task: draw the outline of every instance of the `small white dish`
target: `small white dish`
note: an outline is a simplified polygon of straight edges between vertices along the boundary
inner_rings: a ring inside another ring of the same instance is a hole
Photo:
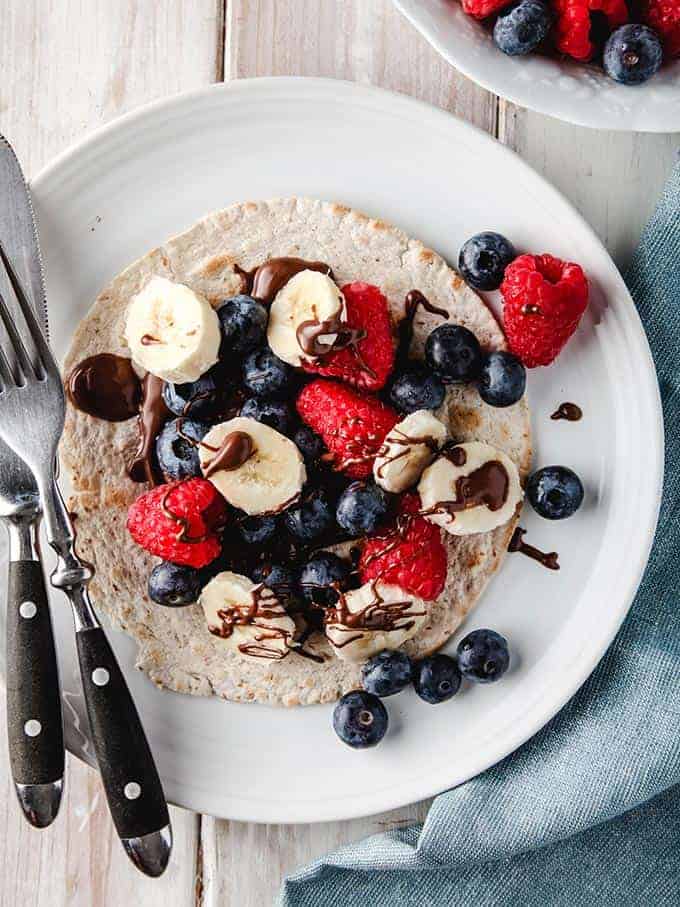
[[[451,702],[432,709],[408,691],[388,701],[392,729],[379,748],[355,753],[338,741],[331,728],[331,706],[284,709],[188,697],[159,690],[134,668],[134,643],[120,631],[109,633],[143,717],[169,798],[181,806],[231,819],[265,822],[302,822],[346,819],[401,806],[461,783],[507,755],[545,724],[589,676],[627,613],[648,556],[659,505],[662,474],[662,426],[656,377],[645,337],[624,282],[601,244],[573,207],[515,155],[479,131],[436,108],[381,90],[319,78],[239,81],[166,100],[121,118],[59,157],[32,182],[45,262],[53,344],[62,357],[77,323],[109,279],[152,246],[187,227],[209,211],[236,201],[294,194],[338,200],[397,224],[455,262],[460,244],[471,234],[490,227],[509,235],[520,250],[548,251],[581,263],[592,282],[592,300],[582,325],[555,367],[530,373],[530,387],[536,464],[563,463],[577,469],[587,488],[587,502],[577,515],[560,525],[541,520],[527,509],[521,520],[532,544],[560,552],[562,570],[556,574],[517,554],[511,555],[462,630],[490,625],[509,638],[515,666],[499,685],[466,689]],[[56,592],[53,611],[59,648],[68,747],[92,763],[68,609]],[[552,422],[548,416],[564,399],[579,403],[585,414],[580,423]]]
[[[599,129],[665,133],[680,130],[680,59],[664,64],[660,72],[641,86],[627,86],[616,83],[597,67],[535,55],[516,57],[505,56],[494,44],[491,33],[478,22],[464,13],[458,0],[394,0],[395,5],[441,55],[461,72],[488,90],[519,105],[579,125]]]

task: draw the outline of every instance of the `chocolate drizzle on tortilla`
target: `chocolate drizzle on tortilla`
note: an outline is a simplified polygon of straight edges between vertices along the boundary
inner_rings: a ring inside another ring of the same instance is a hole
[[[248,433],[241,431],[234,431],[226,434],[219,447],[212,447],[201,441],[202,446],[214,452],[214,456],[204,464],[203,474],[207,479],[218,470],[232,471],[241,467],[255,453],[255,447],[252,438]]]
[[[279,627],[266,622],[287,616],[273,591],[262,583],[252,590],[250,605],[238,605],[218,610],[217,615],[221,622],[221,627],[209,626],[209,630],[212,634],[224,639],[230,638],[237,626],[250,626],[262,631],[255,635],[253,639],[240,643],[237,648],[241,654],[270,660],[280,660],[287,655],[291,644],[291,632],[283,627]],[[277,647],[274,642],[283,643],[283,648]]]
[[[441,501],[421,513],[424,515],[447,514],[454,520],[456,513],[478,506],[483,505],[492,511],[500,510],[507,500],[509,485],[509,478],[506,468],[499,460],[490,460],[468,474],[458,477],[455,482],[455,499],[447,501]]]
[[[84,359],[72,369],[65,383],[68,396],[72,404],[81,411],[93,417],[113,422],[125,421],[134,417],[138,412],[142,394],[141,384],[129,358],[107,353],[102,353]]]
[[[271,258],[261,265],[254,271],[250,288],[250,296],[266,304],[270,304],[283,286],[296,274],[304,270],[312,270],[326,274],[333,280],[333,272],[327,264],[319,261],[309,261],[292,257]],[[242,270],[238,270],[243,276],[248,274]]]
[[[455,467],[463,467],[467,461],[467,454],[464,448],[458,445],[447,445],[442,450],[442,456],[451,462]]]
[[[410,347],[413,336],[413,324],[418,308],[421,307],[430,314],[437,315],[446,320],[450,319],[449,314],[445,309],[433,305],[421,291],[413,289],[406,294],[404,305],[404,316],[398,325],[398,339],[397,362],[402,364],[408,360]]]
[[[582,417],[583,414],[581,408],[576,404],[569,402],[562,402],[559,406],[549,417],[553,420],[564,420],[572,422],[579,421]]]
[[[383,460],[377,468],[376,473],[378,478],[384,478],[384,469],[393,463],[407,456],[413,446],[425,446],[433,455],[439,451],[439,444],[433,436],[410,436],[395,426],[387,435],[385,441],[376,455],[376,461],[379,457]],[[391,447],[397,448],[394,454],[388,454]]]
[[[346,594],[338,589],[338,601],[336,605],[325,609],[324,620],[326,628],[331,627],[337,632],[352,634],[341,642],[330,641],[335,648],[341,648],[362,637],[363,633],[354,631],[388,632],[412,629],[415,623],[414,618],[424,616],[426,612],[421,610],[413,610],[413,599],[405,599],[400,601],[386,602],[377,589],[377,579],[371,583],[372,600],[357,612],[349,611]]]
[[[147,482],[153,485],[163,484],[163,479],[160,475],[155,456],[155,441],[157,436],[164,424],[172,414],[165,404],[162,394],[164,381],[148,372],[142,383],[142,401],[138,419],[140,438],[139,444],[134,457],[128,468],[128,474],[132,481],[140,483]]]
[[[557,571],[561,568],[557,560],[559,556],[557,552],[543,552],[539,549],[523,541],[523,537],[527,531],[518,526],[514,531],[508,547],[508,552],[519,552],[535,560],[543,566],[549,569]]]

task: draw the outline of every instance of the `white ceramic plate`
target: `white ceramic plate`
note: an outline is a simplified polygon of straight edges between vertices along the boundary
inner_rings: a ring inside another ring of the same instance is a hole
[[[158,103],[116,121],[59,158],[32,182],[47,274],[51,328],[56,351],[63,356],[75,325],[110,278],[151,247],[192,224],[205,213],[235,201],[295,194],[338,200],[398,224],[455,262],[461,241],[485,227],[510,235],[520,250],[548,251],[581,262],[592,281],[592,301],[582,327],[554,368],[531,373],[530,388],[537,464],[564,463],[578,470],[587,488],[586,506],[570,521],[553,525],[527,512],[522,520],[532,542],[561,554],[562,570],[556,574],[519,555],[511,555],[464,628],[493,626],[511,640],[515,666],[498,686],[467,689],[451,702],[433,709],[408,691],[389,701],[391,732],[372,752],[352,752],[330,730],[331,706],[283,709],[188,697],[158,690],[133,667],[134,645],[124,634],[110,634],[141,711],[169,798],[182,806],[232,819],[279,822],[345,819],[403,805],[461,783],[511,752],[550,719],[592,671],[628,610],[647,557],[657,514],[662,470],[661,420],[656,380],[644,334],[624,284],[601,244],[570,205],[516,156],[479,131],[441,111],[383,91],[335,81],[304,79],[266,79],[231,83]],[[91,762],[69,617],[65,603],[56,595],[53,609],[60,651],[69,749]],[[578,402],[585,414],[581,423],[550,422],[549,415],[563,399]]]
[[[597,67],[535,55],[524,57],[509,57],[495,47],[490,32],[478,22],[464,14],[458,0],[393,0],[396,6],[444,58],[464,74],[485,88],[521,106],[580,125],[594,128],[629,131],[670,132],[680,130],[680,59],[664,65],[661,71],[646,83],[639,86],[626,86],[616,83]]]

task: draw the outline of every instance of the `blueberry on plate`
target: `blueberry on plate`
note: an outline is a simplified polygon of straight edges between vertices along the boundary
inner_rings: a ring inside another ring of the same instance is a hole
[[[507,55],[525,55],[535,50],[547,36],[553,21],[553,17],[550,8],[541,0],[520,0],[522,1],[501,12],[496,21],[493,31],[493,38],[497,47]]]
[[[529,501],[534,510],[542,517],[552,520],[560,520],[572,516],[581,506],[584,496],[584,489],[581,481],[576,473],[567,467],[561,466],[549,466],[538,470],[531,475],[527,483],[526,492]]]
[[[221,357],[227,364],[234,353],[242,355],[248,353],[262,344],[265,339],[268,317],[268,312],[264,305],[247,295],[239,295],[226,300],[217,311],[220,322],[222,334],[222,342]]]
[[[397,376],[393,382],[390,391],[390,400],[397,409],[404,413],[411,413],[422,409],[435,410],[443,403],[446,388],[439,377],[423,368],[414,367]]]
[[[413,676],[413,665],[411,660],[405,652],[384,650],[371,658],[362,667],[361,674],[363,687],[368,692],[381,697],[386,697],[398,693],[411,683]]]
[[[285,601],[294,596],[297,588],[293,571],[291,568],[286,565],[266,562],[255,567],[251,574],[252,580],[257,583],[262,583],[269,588],[276,594],[280,601]]]
[[[293,436],[293,440],[300,451],[307,465],[312,465],[318,462],[326,449],[322,440],[316,433],[306,426],[299,426]]]
[[[425,355],[427,364],[441,379],[445,384],[472,381],[478,377],[481,364],[482,353],[479,342],[473,333],[465,327],[458,325],[446,324],[438,327],[429,334],[425,347]]]
[[[188,605],[196,602],[200,595],[206,578],[202,571],[189,566],[177,565],[170,562],[162,562],[153,568],[148,580],[148,592],[151,599],[158,604],[168,607],[176,607]]]
[[[284,524],[292,536],[299,541],[306,544],[312,543],[331,527],[334,523],[333,509],[326,493],[322,488],[315,488],[304,492],[299,502],[294,505],[284,512],[283,516]]]
[[[282,401],[252,397],[244,402],[240,412],[240,416],[252,418],[271,427],[282,434],[287,435],[294,426],[294,417],[289,405]]]
[[[179,416],[185,416],[195,419],[208,421],[219,414],[223,379],[221,379],[219,370],[213,367],[196,381],[182,384],[165,383],[163,390],[163,400],[170,411]]]
[[[333,728],[340,739],[349,746],[356,749],[362,749],[374,746],[381,741],[387,730],[388,724],[388,715],[384,705],[377,696],[363,690],[356,690],[343,695],[335,706],[333,713]]]
[[[263,515],[261,516],[246,516],[238,520],[237,524],[240,535],[245,543],[249,545],[262,545],[273,537],[277,529],[277,520],[275,516],[271,515]]]
[[[338,589],[342,591],[348,589],[350,574],[349,565],[334,553],[323,551],[315,555],[301,568],[298,579],[299,588],[304,599],[317,605],[324,607],[335,605],[338,600]]]
[[[456,660],[445,654],[439,653],[423,659],[415,665],[413,673],[413,682],[416,693],[425,701],[431,704],[438,704],[451,698],[458,692],[461,682],[461,674]]]
[[[365,535],[374,531],[384,519],[390,507],[390,496],[381,488],[373,482],[354,481],[344,490],[339,499],[336,510],[336,519],[338,523],[346,532],[355,537]]]
[[[505,351],[495,351],[490,353],[483,355],[478,386],[480,396],[484,402],[493,407],[506,407],[514,404],[520,400],[524,393],[526,386],[526,370],[522,362],[512,353]]]
[[[507,671],[510,661],[508,646],[506,639],[495,631],[487,629],[478,629],[468,634],[459,644],[457,650],[458,666],[463,676],[470,680],[480,683],[489,683],[497,681]]]
[[[207,423],[181,418],[166,423],[156,440],[156,452],[159,466],[165,478],[169,480],[178,480],[201,475],[199,456],[199,443],[211,427]]]
[[[244,361],[242,372],[244,386],[252,394],[257,397],[280,398],[290,394],[294,373],[290,365],[277,357],[269,348],[265,346],[250,353]]]
[[[460,250],[458,263],[460,272],[466,283],[475,289],[487,291],[498,289],[502,283],[506,267],[516,258],[516,252],[512,244],[505,237],[498,233],[486,231],[475,235],[466,241]]]
[[[626,24],[612,32],[605,44],[603,58],[603,66],[606,73],[617,82],[627,85],[635,85],[645,82],[655,74],[661,66],[663,57],[662,44],[657,34],[647,26],[635,24]]]

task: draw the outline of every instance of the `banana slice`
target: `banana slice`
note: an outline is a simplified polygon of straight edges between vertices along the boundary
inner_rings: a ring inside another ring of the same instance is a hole
[[[335,340],[339,326],[346,318],[345,302],[342,293],[332,279],[325,274],[310,270],[304,270],[293,276],[278,293],[271,305],[267,333],[268,344],[280,359],[296,367],[300,366],[303,359],[312,361],[317,358],[319,349],[330,348]]]
[[[210,633],[220,638],[227,649],[247,658],[262,660],[281,660],[289,653],[295,631],[295,624],[285,611],[272,590],[262,584],[253,583],[249,578],[229,571],[216,575],[203,589],[198,602],[203,609]]]
[[[139,293],[132,298],[126,315],[125,337],[135,363],[154,375],[168,382],[181,383],[193,382],[217,362],[221,337],[218,317],[208,302],[186,286],[155,275]]]
[[[200,442],[199,455],[203,475],[210,480],[229,503],[251,515],[279,512],[296,501],[306,479],[306,470],[302,456],[293,442],[272,428],[251,418],[237,417],[213,427]]]
[[[447,434],[446,428],[429,410],[419,410],[410,414],[396,425],[387,435],[374,462],[373,473],[376,483],[389,492],[400,493],[417,482],[424,469],[431,463],[446,440]]]
[[[485,443],[471,442],[458,445],[448,450],[423,472],[418,488],[424,513],[427,519],[443,528],[452,535],[465,535],[490,531],[507,522],[514,514],[523,497],[517,467],[505,453]]]
[[[396,649],[417,633],[428,617],[427,603],[396,586],[373,581],[357,589],[344,594],[337,606],[327,611],[326,635],[340,659],[352,662],[362,662],[384,649]]]

